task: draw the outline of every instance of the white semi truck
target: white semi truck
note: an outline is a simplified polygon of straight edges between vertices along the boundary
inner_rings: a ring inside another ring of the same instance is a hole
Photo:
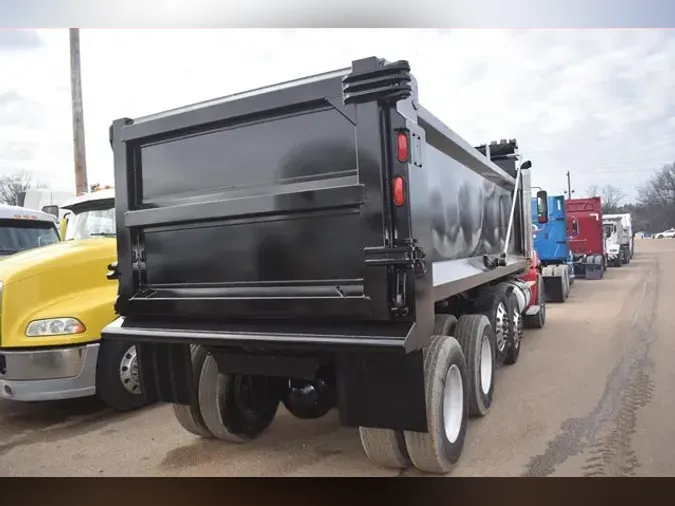
[[[613,222],[618,221],[622,230],[620,231],[621,238],[619,244],[622,262],[624,264],[628,264],[634,255],[634,236],[632,226],[632,217],[630,213],[622,213],[620,214],[607,214],[603,216],[603,221],[609,220]]]

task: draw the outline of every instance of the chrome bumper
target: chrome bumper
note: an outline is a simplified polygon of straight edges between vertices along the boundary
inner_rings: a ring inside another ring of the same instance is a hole
[[[42,349],[31,351],[23,351],[0,350],[0,398],[23,401],[53,400],[94,395],[95,393],[96,366],[99,349],[99,343],[75,347],[47,349]]]

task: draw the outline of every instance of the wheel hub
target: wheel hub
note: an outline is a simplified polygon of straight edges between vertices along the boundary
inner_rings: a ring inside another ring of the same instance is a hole
[[[523,335],[523,320],[522,316],[518,310],[514,310],[513,317],[514,326],[513,341],[513,347],[515,348],[519,347],[521,339]]]
[[[445,436],[450,443],[454,443],[459,436],[462,424],[464,404],[463,388],[461,372],[456,364],[450,366],[446,375],[443,396],[443,419]]]
[[[137,351],[135,346],[131,346],[124,354],[120,363],[119,372],[119,377],[122,384],[127,391],[133,394],[141,394],[140,376],[138,366]]]
[[[484,335],[481,341],[481,354],[480,371],[481,389],[483,394],[487,395],[491,388],[492,382],[493,362],[491,344],[489,338]]]
[[[270,387],[265,377],[248,375],[236,375],[233,379],[234,383],[233,394],[234,398],[234,402],[241,414],[248,419],[256,419],[271,403]]]
[[[503,352],[506,346],[506,340],[508,333],[508,314],[505,307],[503,303],[499,303],[496,313],[496,326],[495,330],[496,338],[497,348],[500,353]]]

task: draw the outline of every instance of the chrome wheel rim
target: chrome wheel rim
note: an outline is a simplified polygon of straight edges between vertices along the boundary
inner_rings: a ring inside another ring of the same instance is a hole
[[[131,346],[124,354],[120,363],[119,372],[119,376],[123,386],[129,393],[136,394],[141,394],[140,376],[138,366],[137,351],[135,346]]]
[[[504,351],[506,347],[506,340],[508,333],[508,314],[506,308],[504,304],[500,302],[498,305],[496,313],[496,326],[495,330],[496,338],[497,349],[500,353]]]
[[[513,317],[514,326],[513,341],[513,347],[517,349],[520,345],[520,343],[523,333],[523,322],[522,315],[516,310],[514,310]]]
[[[463,415],[463,386],[461,373],[457,365],[454,364],[450,366],[446,375],[443,396],[443,420],[445,436],[450,443],[456,442],[459,436],[461,430]]]

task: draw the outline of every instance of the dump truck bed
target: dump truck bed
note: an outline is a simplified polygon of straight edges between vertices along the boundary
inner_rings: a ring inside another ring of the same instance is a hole
[[[525,269],[528,265],[523,230],[530,234],[528,192],[526,219],[516,220],[504,266],[495,261],[504,248],[516,175],[500,168],[417,103],[416,83],[405,62],[388,63],[372,58],[354,62],[351,68],[207,102],[143,118],[116,120],[110,129],[115,162],[118,231],[119,313],[127,319],[107,328],[107,334],[121,336],[133,326],[136,338],[164,333],[169,340],[191,333],[254,343],[273,335],[299,341],[402,343],[416,333],[428,336],[433,325],[434,302]]]

